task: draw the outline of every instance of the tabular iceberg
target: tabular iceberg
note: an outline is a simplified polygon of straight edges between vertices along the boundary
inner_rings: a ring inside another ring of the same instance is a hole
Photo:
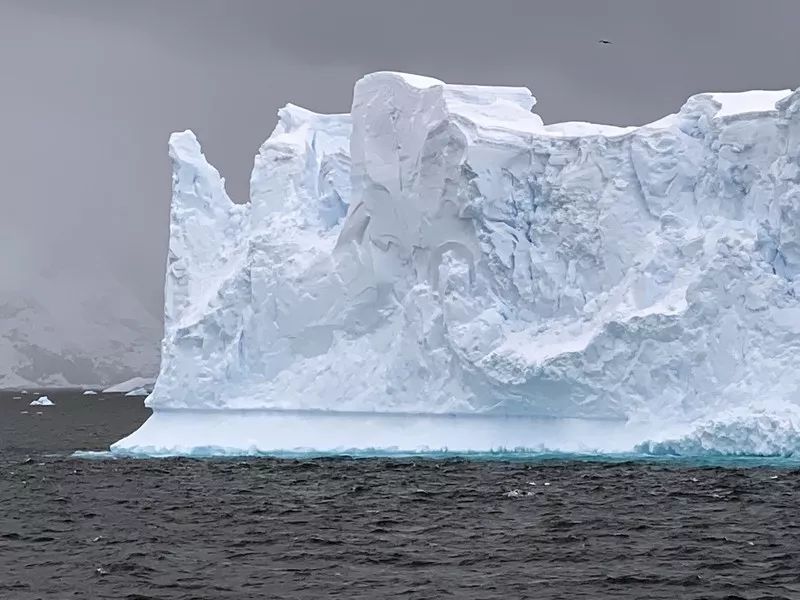
[[[171,135],[169,149],[174,172],[161,372],[147,403],[155,413],[141,429],[112,447],[113,451],[149,454],[242,453],[305,450],[482,451],[513,448],[616,452],[638,448],[653,452],[791,454],[800,448],[800,289],[800,91],[698,94],[677,113],[645,126],[622,128],[584,123],[545,124],[532,110],[536,100],[527,88],[451,85],[426,77],[380,71],[356,82],[351,115],[320,115],[289,104],[279,112],[279,123],[254,160],[250,204],[234,205],[191,131]]]

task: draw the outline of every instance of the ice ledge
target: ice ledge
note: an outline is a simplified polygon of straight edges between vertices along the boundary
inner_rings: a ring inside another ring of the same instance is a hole
[[[395,414],[358,412],[246,410],[157,410],[137,431],[111,446],[112,454],[119,456],[161,457],[172,456],[230,456],[275,455],[290,453],[382,454],[391,453],[467,453],[521,450],[533,452],[598,453],[625,452],[646,437],[641,430],[622,421],[602,421],[586,419],[561,419],[508,416]]]
[[[545,454],[644,458],[660,456],[705,458],[734,457],[800,457],[800,430],[794,415],[748,415],[707,422],[666,427],[661,423],[590,419],[458,414],[427,414],[254,409],[245,410],[159,409],[137,431],[111,446],[111,455],[117,457],[164,457],[177,456],[210,457],[310,455],[326,454],[368,456],[405,455],[475,455],[496,454],[541,455]]]

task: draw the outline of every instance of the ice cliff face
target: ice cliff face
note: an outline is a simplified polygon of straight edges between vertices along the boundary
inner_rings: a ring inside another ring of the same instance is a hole
[[[751,416],[779,409],[792,431],[800,388],[800,91],[695,95],[675,114],[643,127],[627,128],[570,123],[547,126],[531,110],[535,101],[528,89],[450,85],[429,78],[377,72],[356,82],[351,115],[318,115],[291,105],[281,110],[279,125],[255,157],[249,205],[232,204],[217,171],[206,162],[191,131],[170,138],[174,175],[161,375],[147,403],[156,409],[276,409],[362,412],[475,414],[612,419],[654,424],[655,440],[676,431],[683,441],[667,446],[729,451],[709,440],[708,431],[727,431],[738,422],[757,429],[766,421]]]

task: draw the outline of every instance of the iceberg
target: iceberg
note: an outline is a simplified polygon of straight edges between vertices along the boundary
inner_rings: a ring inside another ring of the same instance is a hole
[[[44,395],[30,402],[30,406],[53,406],[54,404],[49,398],[48,396]]]
[[[111,386],[102,390],[102,393],[129,393],[133,391],[138,393],[134,395],[147,395],[146,391],[153,388],[155,382],[155,378],[139,377],[134,377]]]
[[[147,396],[149,393],[147,389],[143,387],[139,387],[131,390],[126,393],[125,392],[125,396]]]
[[[533,110],[536,100],[527,88],[451,85],[432,78],[379,71],[357,81],[350,115],[320,115],[290,104],[279,111],[279,123],[255,157],[248,204],[231,202],[219,173],[206,160],[192,131],[172,134],[169,144],[173,181],[161,370],[147,403],[154,413],[140,429],[111,447],[113,452],[144,455],[375,451],[484,451],[515,449],[575,452],[732,453],[792,454],[800,450],[800,279],[800,90],[697,94],[673,114],[638,128],[566,122],[547,126]]]

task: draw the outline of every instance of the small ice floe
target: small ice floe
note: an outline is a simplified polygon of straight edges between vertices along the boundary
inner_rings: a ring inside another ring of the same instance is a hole
[[[22,410],[21,412],[20,410],[20,414],[27,414],[30,412],[26,410]]]
[[[23,397],[19,396],[13,396],[13,399],[15,400],[19,400]]]
[[[55,404],[45,395],[38,398],[30,403],[31,406],[52,406]]]
[[[141,387],[132,390],[126,393],[125,392],[125,396],[147,396],[149,393],[145,388]]]
[[[79,450],[73,452],[70,456],[71,458],[86,459],[94,460],[117,459],[110,451],[83,451]]]
[[[771,475],[769,479],[773,480],[777,480],[778,479],[778,475]]]
[[[151,390],[155,382],[155,378],[136,377],[107,388],[103,390],[103,393],[125,393],[140,389]],[[142,395],[148,395],[146,393]]]
[[[518,489],[514,489],[504,494],[505,497],[514,498],[534,495],[534,491],[528,491],[524,492]]]
[[[85,390],[83,393],[83,395],[97,395],[98,392],[93,390]]]

